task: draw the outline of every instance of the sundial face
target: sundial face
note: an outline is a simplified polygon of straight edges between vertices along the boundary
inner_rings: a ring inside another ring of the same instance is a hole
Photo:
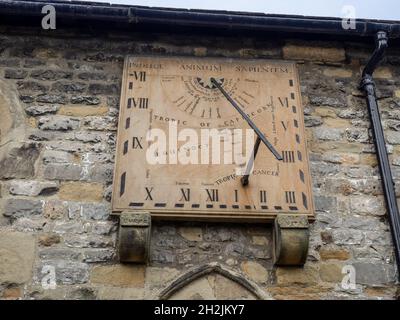
[[[296,67],[294,63],[281,61],[210,58],[154,57],[126,57],[122,86],[112,205],[114,214],[126,210],[151,212],[152,216],[165,218],[229,220],[272,220],[279,213],[295,213],[313,215],[313,203],[304,128],[303,114]],[[220,88],[227,94],[264,135],[281,156],[283,160],[278,160],[264,144],[260,143],[247,186],[242,184],[241,177],[247,167],[257,136],[246,121],[222,92]]]

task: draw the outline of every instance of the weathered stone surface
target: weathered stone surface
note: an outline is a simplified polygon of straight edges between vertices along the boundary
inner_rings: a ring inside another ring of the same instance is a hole
[[[68,205],[64,202],[57,200],[49,200],[45,202],[45,203],[43,211],[43,216],[50,219],[54,220],[57,219],[61,219],[65,217],[68,213]]]
[[[100,99],[98,97],[92,96],[83,96],[77,95],[79,96],[72,96],[70,102],[73,104],[93,105],[97,105],[100,103]]]
[[[38,128],[42,130],[55,130],[66,131],[76,129],[79,127],[79,120],[65,116],[47,116],[45,117],[40,117],[38,121]]]
[[[145,271],[144,266],[126,265],[118,264],[116,265],[98,266],[93,269],[91,275],[91,282],[95,284],[99,284],[111,286],[130,287],[144,287]]]
[[[80,93],[84,92],[86,88],[86,84],[78,82],[60,81],[58,81],[52,85],[52,91],[63,93]]]
[[[333,231],[333,235],[334,243],[340,245],[356,245],[361,244],[362,240],[364,239],[364,235],[360,230],[350,229],[338,229]]]
[[[48,87],[38,82],[34,81],[22,81],[22,80],[17,82],[17,86],[18,90],[22,91],[22,92],[26,91],[30,91],[45,92],[48,90]]]
[[[89,279],[89,267],[87,264],[79,262],[71,261],[58,260],[54,261],[50,260],[50,261],[45,260],[37,272],[41,277],[41,271],[44,266],[50,266],[55,268],[56,278],[56,284],[65,284],[69,285],[76,284],[81,284],[86,283]]]
[[[187,240],[192,241],[202,241],[202,229],[197,227],[182,227],[178,229],[179,234],[184,238]]]
[[[109,249],[91,249],[89,250],[85,250],[83,254],[83,261],[87,263],[94,263],[112,261],[114,258],[116,254],[115,250]]]
[[[342,273],[342,264],[334,263],[322,263],[320,266],[320,276],[323,282],[324,281],[329,282],[340,283],[342,280],[344,276]]]
[[[69,261],[76,260],[80,259],[81,255],[79,251],[73,250],[69,248],[49,247],[47,248],[41,248],[39,251],[39,255],[40,259],[45,260],[67,260]]]
[[[143,288],[125,288],[105,286],[101,286],[98,290],[98,291],[97,295],[99,299],[104,300],[140,300],[144,299],[145,292]]]
[[[58,112],[58,114],[63,115],[74,117],[75,117],[98,116],[107,114],[108,110],[109,110],[108,107],[103,106],[93,107],[85,107],[85,108],[74,106],[62,106]]]
[[[1,299],[10,300],[16,300],[22,298],[23,298],[23,291],[21,288],[17,287],[9,287],[3,290],[2,296],[0,296]]]
[[[83,235],[70,234],[66,233],[63,237],[66,245],[69,247],[74,248],[102,248],[111,247],[115,245],[115,241],[109,237],[100,236],[96,235],[87,235],[83,234]]]
[[[68,101],[65,95],[59,94],[55,95],[51,94],[41,94],[36,97],[36,102],[42,103],[57,104],[66,104]]]
[[[12,198],[6,200],[3,210],[3,216],[14,218],[25,217],[42,214],[43,209],[43,205],[42,201],[38,200],[22,199]]]
[[[322,247],[319,252],[322,261],[323,260],[347,260],[350,258],[350,254],[348,250],[343,249],[339,248],[328,248]]]
[[[344,133],[345,132],[341,129],[332,128],[326,127],[316,127],[314,133],[316,138],[320,140],[329,140],[336,141],[341,140]]]
[[[94,95],[103,94],[107,95],[110,94],[119,94],[119,86],[115,84],[102,84],[98,83],[94,84],[94,83],[89,85],[88,92],[91,94],[96,94]]]
[[[291,267],[278,267],[276,270],[276,274],[277,284],[281,285],[304,284],[314,284],[318,282],[318,271],[316,267],[307,263],[303,268]]]
[[[326,76],[338,78],[347,78],[352,76],[352,70],[339,68],[325,68],[323,72]]]
[[[68,233],[69,234],[82,234],[86,232],[87,231],[86,226],[87,225],[80,223],[82,222],[74,221],[58,221],[54,223],[53,230],[55,233],[62,234]],[[67,211],[67,208],[65,208],[65,204],[63,210],[63,211]]]
[[[6,69],[4,73],[4,78],[9,79],[25,79],[28,74],[28,72],[22,69]]]
[[[265,267],[258,263],[253,261],[246,261],[241,264],[241,268],[244,273],[252,280],[259,283],[264,283],[268,281],[269,276],[268,272]]]
[[[13,148],[9,153],[4,155],[0,161],[0,178],[30,178],[34,176],[35,172],[35,163],[39,155],[40,151],[40,145],[33,143],[26,143],[17,148]]]
[[[43,153],[43,161],[45,164],[64,163],[70,163],[74,162],[74,157],[72,153],[63,151],[53,150],[45,150]]]
[[[183,299],[190,300],[203,300],[207,299],[211,300],[215,300],[216,298],[213,285],[215,281],[215,276],[209,275],[195,280],[171,296],[169,300],[179,300]]]
[[[180,271],[174,268],[162,267],[153,267],[149,266],[147,267],[146,268],[146,275],[145,273],[146,286],[150,287],[151,288],[155,287],[159,288],[163,287],[170,281],[171,281],[178,276],[179,272]]]
[[[283,55],[285,59],[309,60],[320,61],[336,62],[340,62],[345,60],[345,52],[343,48],[335,47],[327,47],[311,46],[292,44],[288,44],[283,47]]]
[[[92,233],[100,235],[108,235],[112,232],[116,230],[116,223],[113,221],[98,221],[91,223],[91,233]]]
[[[325,196],[315,196],[314,203],[315,201],[315,207],[317,211],[330,212],[335,212],[337,208],[337,200],[335,197]]]
[[[38,239],[38,243],[42,246],[48,247],[61,242],[61,238],[59,235],[51,233],[45,233],[47,234],[43,234],[39,235]]]
[[[45,80],[52,81],[62,79],[68,79],[72,78],[72,72],[68,72],[59,70],[39,69],[40,70],[35,70],[31,72],[30,77],[39,80],[47,81]]]
[[[384,201],[383,197],[363,196],[353,196],[350,200],[350,206],[351,210],[355,213],[362,213],[374,215],[379,216],[385,215],[386,214],[386,210]]]
[[[373,263],[373,262],[357,262],[352,265],[356,271],[356,284],[377,285],[387,285],[395,281],[395,272],[393,266],[389,264],[385,264],[380,262]]]
[[[88,201],[101,201],[103,197],[103,185],[98,183],[71,182],[65,182],[60,185],[60,190],[58,194],[59,198],[63,200]]]
[[[288,286],[268,287],[268,291],[270,292],[274,299],[281,300],[320,300],[324,296],[326,292],[330,292],[333,288],[317,285],[312,286]]]
[[[110,212],[110,207],[108,204],[96,203],[83,203],[82,206],[81,214],[84,219],[95,220],[107,220],[111,211]]]
[[[32,271],[35,255],[35,236],[25,233],[18,232],[0,231],[0,284],[22,284],[31,280],[32,275]]]
[[[46,179],[53,180],[80,180],[82,176],[83,172],[83,168],[79,165],[75,164],[60,164],[57,163],[53,164],[49,164],[45,166],[44,171],[44,176]]]
[[[9,184],[9,191],[11,195],[28,196],[51,195],[55,193],[58,189],[58,184],[55,182],[49,182],[29,180],[12,180]]]
[[[32,106],[28,106],[25,110],[26,113],[31,116],[38,116],[46,114],[52,114],[57,112],[59,108],[59,106],[55,105],[30,105]]]

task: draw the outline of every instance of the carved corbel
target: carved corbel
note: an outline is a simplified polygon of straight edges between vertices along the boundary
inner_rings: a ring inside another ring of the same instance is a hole
[[[274,221],[273,242],[273,250],[274,264],[282,266],[303,266],[307,257],[309,241],[309,226],[308,219],[306,215],[279,214]]]
[[[142,212],[126,211],[121,213],[120,217],[119,236],[119,259],[121,262],[125,262],[146,263],[149,255],[151,232],[151,215],[147,212]]]

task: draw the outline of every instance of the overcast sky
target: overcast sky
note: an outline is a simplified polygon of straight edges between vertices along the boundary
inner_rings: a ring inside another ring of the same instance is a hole
[[[257,12],[280,14],[295,14],[313,16],[319,16],[342,17],[344,16],[343,10],[344,6],[353,6],[355,10],[355,14],[356,18],[364,18],[394,20],[400,20],[400,0],[309,0],[85,0],[88,1],[113,3],[150,6],[180,8],[205,9]]]

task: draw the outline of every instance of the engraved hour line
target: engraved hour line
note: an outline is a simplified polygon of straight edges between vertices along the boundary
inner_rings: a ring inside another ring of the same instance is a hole
[[[124,194],[125,190],[126,176],[126,172],[122,173],[120,180],[120,197]]]

